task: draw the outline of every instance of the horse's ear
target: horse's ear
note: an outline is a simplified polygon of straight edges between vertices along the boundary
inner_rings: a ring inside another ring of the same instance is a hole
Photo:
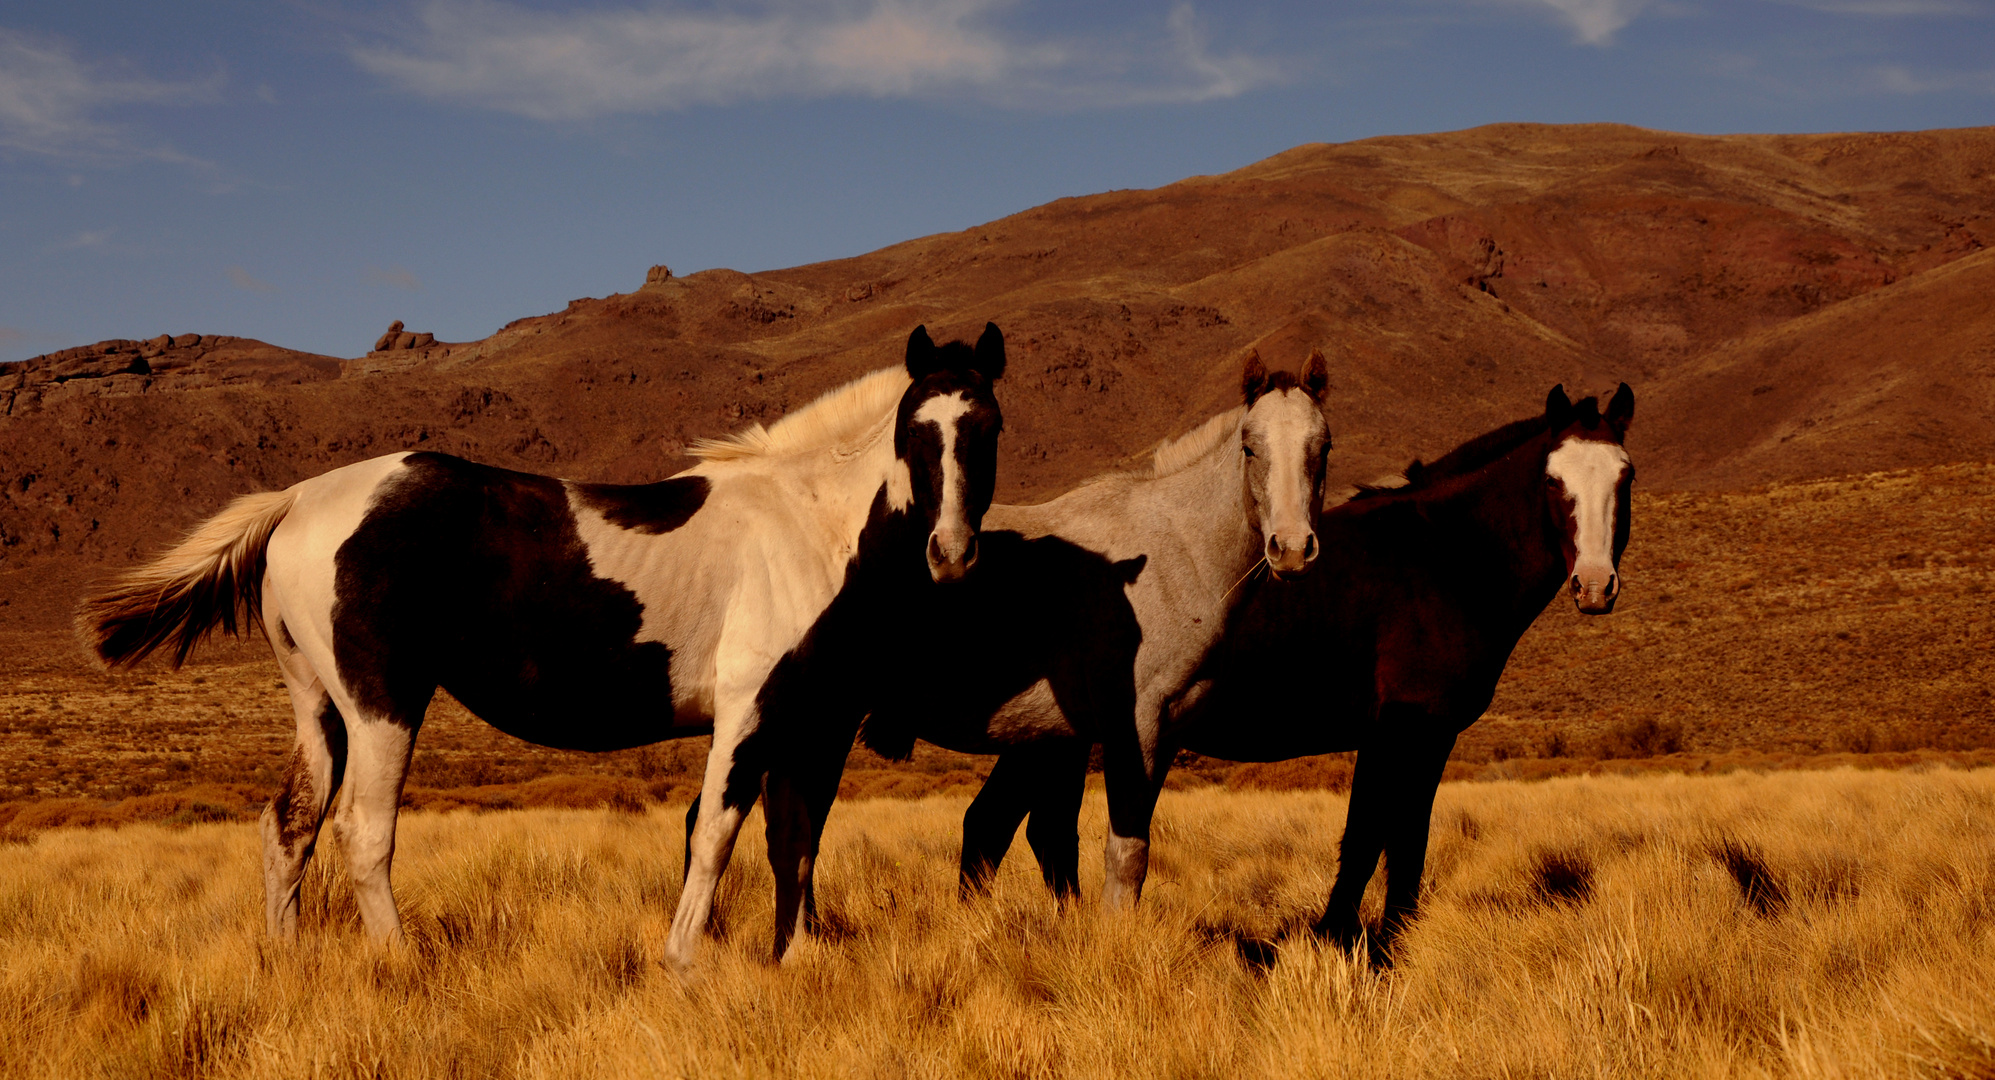
[[[1313,402],[1321,403],[1323,394],[1328,384],[1327,362],[1319,349],[1313,349],[1304,365],[1301,381],[1302,388]]]
[[[1634,394],[1629,385],[1623,382],[1611,399],[1606,410],[1605,418],[1618,437],[1624,437],[1634,411]]]
[[[1562,424],[1564,417],[1572,410],[1572,404],[1565,391],[1562,384],[1553,386],[1547,397],[1545,405],[1545,416],[1556,424]]]
[[[918,381],[937,370],[939,358],[937,350],[924,325],[918,325],[908,339],[905,362],[907,371],[912,379]]]
[[[1244,401],[1247,405],[1252,406],[1265,390],[1268,379],[1268,372],[1256,349],[1252,350],[1246,360],[1241,384]]]
[[[1001,331],[994,322],[988,322],[975,346],[973,367],[988,379],[994,381],[1001,378],[1006,366],[1005,342]]]

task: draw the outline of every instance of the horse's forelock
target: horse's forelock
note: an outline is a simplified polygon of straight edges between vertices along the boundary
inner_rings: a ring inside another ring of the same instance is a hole
[[[945,359],[944,363],[908,386],[901,399],[894,435],[896,457],[906,456],[909,429],[915,415],[927,401],[959,392],[974,411],[987,410],[997,413],[998,407],[992,389],[992,380],[971,363],[975,357],[974,349],[961,342],[951,342],[936,349]]]

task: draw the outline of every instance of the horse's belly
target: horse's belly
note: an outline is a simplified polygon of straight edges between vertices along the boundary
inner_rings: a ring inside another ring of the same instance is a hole
[[[965,753],[998,753],[1012,746],[1053,738],[1069,738],[1076,735],[1076,730],[1057,704],[1049,682],[1042,679],[1012,697],[993,712],[955,717],[944,716],[932,718],[921,726],[920,737],[939,746]]]
[[[524,740],[555,748],[594,751],[625,749],[674,738],[711,733],[711,713],[676,703],[670,673],[670,652],[661,643],[635,643],[590,659],[567,656],[515,656],[478,670],[479,664],[442,684],[473,713],[499,729]]]

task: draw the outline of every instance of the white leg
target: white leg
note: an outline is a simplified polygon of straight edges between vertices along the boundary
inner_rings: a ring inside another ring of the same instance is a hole
[[[689,969],[696,957],[700,937],[709,923],[718,882],[730,859],[739,831],[759,789],[759,777],[752,786],[736,782],[731,796],[729,782],[744,741],[753,729],[752,698],[737,695],[728,707],[715,710],[733,715],[716,717],[715,733],[704,775],[697,822],[689,838],[690,855],[684,884],[665,947],[667,963],[681,970]]]
[[[398,809],[414,739],[414,725],[391,719],[369,717],[347,723],[349,743],[339,828],[363,924],[370,938],[398,944],[404,939],[390,881]]]

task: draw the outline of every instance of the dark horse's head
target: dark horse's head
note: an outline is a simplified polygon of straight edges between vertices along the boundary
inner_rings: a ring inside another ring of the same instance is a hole
[[[997,443],[1003,419],[992,386],[1005,370],[1004,338],[995,323],[988,323],[974,347],[959,340],[936,346],[923,325],[913,331],[907,343],[906,368],[913,382],[900,401],[895,432],[895,451],[909,487],[901,494],[929,528],[925,557],[934,582],[961,581],[978,559],[977,533],[994,494]]]
[[[1559,532],[1566,569],[1566,587],[1581,613],[1593,615],[1611,614],[1620,591],[1618,565],[1629,538],[1630,496],[1635,470],[1623,444],[1634,409],[1634,393],[1624,382],[1611,398],[1603,415],[1594,397],[1571,403],[1562,387],[1554,387],[1546,400],[1545,424],[1551,440],[1544,471],[1546,508]]]
[[[1320,547],[1314,529],[1315,511],[1321,504],[1326,459],[1332,437],[1322,413],[1322,397],[1328,383],[1327,365],[1320,351],[1312,351],[1299,378],[1287,372],[1268,373],[1257,353],[1250,355],[1243,374],[1242,390],[1246,411],[1240,426],[1241,447],[1245,460],[1246,496],[1249,524],[1263,537],[1263,557],[1274,576],[1301,573],[1316,559]]]

